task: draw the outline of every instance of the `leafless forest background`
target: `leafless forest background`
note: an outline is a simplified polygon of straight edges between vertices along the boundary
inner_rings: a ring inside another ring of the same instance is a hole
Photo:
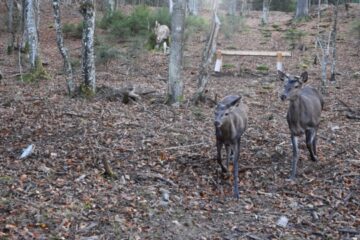
[[[278,96],[283,87],[276,74],[276,58],[252,56],[224,57],[223,71],[218,75],[212,73],[206,95],[213,100],[229,94],[241,94],[249,107],[249,126],[241,144],[239,181],[240,201],[232,198],[232,179],[222,175],[215,159],[216,153],[213,120],[214,104],[210,101],[195,106],[189,100],[196,89],[196,80],[207,30],[193,32],[187,36],[185,45],[183,75],[185,87],[185,99],[179,107],[164,104],[167,85],[168,56],[159,51],[140,49],[131,41],[111,40],[112,47],[118,49],[123,56],[96,67],[98,93],[94,98],[68,97],[62,67],[63,62],[56,45],[51,4],[44,0],[41,9],[40,42],[41,53],[49,79],[30,82],[19,81],[18,54],[7,55],[6,47],[9,36],[4,26],[0,27],[0,69],[4,77],[0,82],[0,239],[271,239],[360,239],[360,132],[359,111],[360,94],[359,39],[353,34],[352,21],[360,21],[360,4],[350,4],[349,13],[340,4],[339,11],[337,43],[338,55],[336,82],[329,82],[318,137],[318,153],[320,161],[315,163],[309,160],[305,144],[302,138],[297,180],[293,182],[287,180],[290,172],[291,148],[290,136],[285,117],[288,103],[281,102]],[[284,59],[285,72],[299,74],[306,69],[309,74],[309,84],[317,88],[321,87],[321,67],[313,64],[316,53],[314,40],[317,30],[316,12],[312,11],[310,20],[291,23],[294,14],[270,11],[268,27],[260,26],[261,11],[250,11],[238,27],[227,32],[225,23],[219,37],[218,48],[244,50],[288,50],[295,44],[291,57]],[[151,92],[126,105],[108,92],[112,89],[122,89],[131,86],[141,92]],[[76,7],[62,7],[62,23],[79,23],[82,19]],[[67,36],[65,43],[72,58],[81,58],[81,41]],[[325,30],[329,29],[333,12],[330,7],[324,10],[321,27]],[[285,37],[290,28],[300,30],[306,34],[293,42]],[[19,160],[20,152],[30,144],[35,144],[34,152],[27,158]],[[103,158],[111,165],[116,177],[110,178],[104,176]],[[277,222],[284,215],[289,221],[286,227],[277,226]],[[77,83],[82,82],[80,69],[74,69]],[[199,14],[210,22],[210,11],[204,10]],[[108,33],[98,27],[95,34],[100,38]],[[6,9],[1,3],[0,11],[1,20],[5,19]],[[133,7],[127,4],[126,11],[130,12]]]

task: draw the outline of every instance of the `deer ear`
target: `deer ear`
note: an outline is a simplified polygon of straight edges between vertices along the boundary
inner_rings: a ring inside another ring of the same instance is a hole
[[[283,72],[279,70],[278,71],[278,75],[280,80],[282,81],[286,80],[284,79],[287,78],[287,75]]]
[[[230,107],[234,106],[241,100],[242,96],[236,96],[238,95],[234,96],[234,98],[232,102],[230,103]]]
[[[305,83],[308,79],[308,74],[306,71],[302,73],[300,77],[300,81],[303,83]]]
[[[224,104],[226,107],[227,108],[231,107],[237,104],[237,103],[241,98],[241,96],[237,95],[228,95],[230,96],[226,96],[220,103]]]

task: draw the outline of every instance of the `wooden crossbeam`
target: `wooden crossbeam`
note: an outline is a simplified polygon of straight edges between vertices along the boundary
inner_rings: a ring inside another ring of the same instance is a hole
[[[287,51],[247,51],[229,50],[219,50],[221,53],[221,55],[234,56],[265,56],[276,57],[280,52],[283,57],[290,57],[292,56],[291,52]]]

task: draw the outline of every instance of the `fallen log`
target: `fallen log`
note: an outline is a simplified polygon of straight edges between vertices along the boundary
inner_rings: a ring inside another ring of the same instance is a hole
[[[148,95],[157,92],[154,90],[140,90],[131,85],[126,87],[118,89],[113,88],[106,86],[99,87],[97,93],[98,91],[98,97],[102,97],[105,98],[110,101],[116,101],[120,100],[123,103],[127,104],[130,102],[137,101],[141,100],[142,96]]]

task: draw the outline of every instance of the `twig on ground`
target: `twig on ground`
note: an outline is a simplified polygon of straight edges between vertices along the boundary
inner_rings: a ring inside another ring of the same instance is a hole
[[[252,234],[246,234],[245,236],[249,238],[249,239],[258,240],[263,240],[263,238],[257,236]]]
[[[346,115],[345,116],[349,119],[353,119],[360,120],[360,113],[354,110],[347,104],[343,101],[337,97],[336,99],[347,109]]]
[[[346,233],[351,234],[360,234],[360,231],[358,230],[347,228],[341,228],[337,230],[341,233],[345,233],[346,235]]]
[[[137,178],[140,179],[145,179],[150,178],[151,180],[151,178],[156,180],[160,180],[174,187],[178,187],[176,186],[178,185],[171,180],[164,177],[160,174],[148,173],[144,173],[146,174],[141,174],[137,175]]]
[[[345,206],[346,204],[347,206],[348,201],[352,198],[353,194],[352,190],[344,199],[343,201]]]
[[[163,150],[170,150],[179,149],[192,147],[204,145],[209,144],[205,142],[203,142],[201,143],[187,145],[173,146],[174,147],[160,148],[151,150],[151,152],[153,152]]]

